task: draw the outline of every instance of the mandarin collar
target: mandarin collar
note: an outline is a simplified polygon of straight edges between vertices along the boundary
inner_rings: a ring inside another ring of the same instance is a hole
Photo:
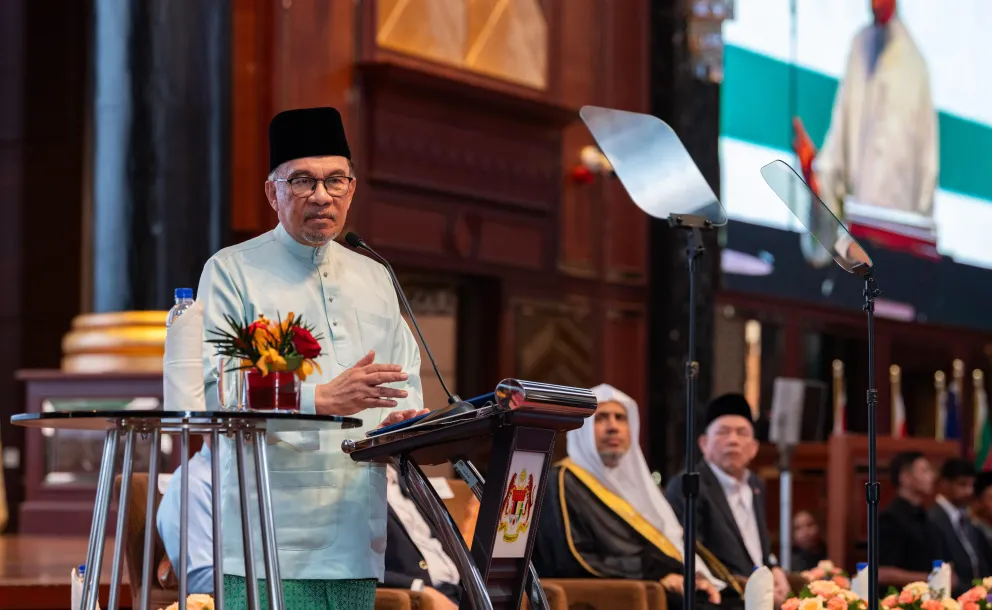
[[[333,240],[322,246],[316,248],[299,242],[292,237],[285,229],[280,222],[273,232],[277,241],[284,247],[294,256],[298,258],[309,262],[316,263],[323,261],[327,256],[330,250]]]

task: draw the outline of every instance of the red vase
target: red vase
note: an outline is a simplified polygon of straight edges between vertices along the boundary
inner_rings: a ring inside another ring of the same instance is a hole
[[[298,377],[292,372],[272,372],[263,376],[261,372],[253,368],[245,372],[246,402],[246,408],[253,410],[277,410],[300,411],[300,385]]]

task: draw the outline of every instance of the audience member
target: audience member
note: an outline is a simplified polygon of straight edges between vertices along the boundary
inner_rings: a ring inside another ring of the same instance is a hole
[[[932,560],[941,559],[939,532],[927,517],[924,503],[932,494],[934,475],[930,462],[921,452],[912,451],[896,454],[890,463],[890,475],[892,484],[898,496],[879,514],[879,582],[883,589],[889,586],[900,588],[912,582],[925,581],[932,568]],[[957,576],[952,574],[952,581],[957,582]]]
[[[749,471],[749,464],[757,454],[758,444],[755,438],[751,409],[743,395],[727,394],[714,399],[707,407],[704,434],[698,439],[703,458],[697,465],[700,475],[700,486],[696,510],[696,526],[699,539],[733,573],[744,579],[758,566],[770,566],[774,578],[776,607],[782,603],[791,589],[787,575],[779,568],[770,548],[764,501],[764,486],[758,477]],[[684,524],[682,478],[680,473],[669,481],[665,492],[672,507]]]
[[[208,437],[204,437],[202,448],[189,459],[188,493],[187,584],[189,594],[214,594],[213,568],[213,550],[211,449]],[[173,474],[161,501],[156,518],[157,528],[174,571],[178,574],[180,563],[180,526],[181,466]]]
[[[420,591],[432,599],[433,607],[439,610],[455,610],[458,606],[462,592],[459,575],[455,564],[445,552],[434,530],[423,517],[394,468],[390,465],[387,469],[387,498],[389,507],[387,525],[387,545],[385,555],[385,571],[382,586]]]
[[[992,549],[992,470],[978,473],[975,483],[975,494],[972,502],[971,511],[975,525],[984,536],[988,546]],[[988,558],[992,563],[992,555]]]
[[[973,581],[989,575],[988,548],[983,536],[971,521],[967,509],[973,498],[976,473],[973,464],[968,460],[956,458],[947,460],[941,468],[935,505],[929,509],[929,518],[940,534],[938,538],[940,553],[937,558],[951,562],[959,584],[951,592],[957,597],[970,588]]]
[[[793,522],[792,568],[796,571],[808,571],[818,566],[819,562],[827,558],[825,545],[821,536],[818,522],[811,512],[804,510],[800,510],[794,515]]]
[[[638,405],[628,396],[606,384],[592,388],[599,401],[597,411],[578,429],[567,433],[568,458],[556,465],[550,474],[535,545],[534,564],[540,576],[554,578],[587,578],[594,577],[660,581],[668,593],[669,607],[676,608],[682,604],[684,542],[680,523],[652,477],[640,448],[633,440],[639,438]],[[715,604],[742,606],[740,585],[723,565],[701,545],[697,545],[695,585],[698,591],[700,606]]]

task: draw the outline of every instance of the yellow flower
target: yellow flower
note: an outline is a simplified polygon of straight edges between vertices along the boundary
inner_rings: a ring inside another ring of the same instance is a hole
[[[270,371],[277,372],[286,370],[286,361],[274,348],[270,347],[260,348],[260,357],[255,366],[262,372],[265,377]]]
[[[816,597],[808,598],[800,600],[798,610],[821,610],[825,607],[824,598],[818,596]]]
[[[951,597],[946,597],[940,600],[943,606],[944,610],[961,610],[961,606],[958,601]]]

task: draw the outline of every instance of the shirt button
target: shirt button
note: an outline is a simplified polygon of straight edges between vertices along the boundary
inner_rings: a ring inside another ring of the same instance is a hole
[[[324,272],[323,275],[325,278],[328,277],[328,273],[326,272]]]
[[[328,302],[332,303],[334,301],[333,297],[329,297],[328,300]]]
[[[332,321],[332,326],[336,326],[335,327],[338,325],[336,321],[334,321],[333,323]]]

